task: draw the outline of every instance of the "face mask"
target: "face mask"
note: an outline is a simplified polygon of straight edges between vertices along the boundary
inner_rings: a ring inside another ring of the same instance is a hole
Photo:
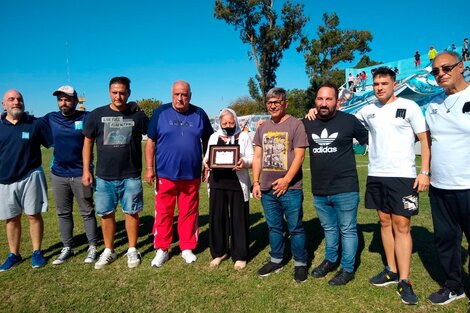
[[[235,132],[236,127],[225,127],[227,128],[222,128],[222,129],[225,135],[226,134],[228,136],[232,136],[236,133]]]

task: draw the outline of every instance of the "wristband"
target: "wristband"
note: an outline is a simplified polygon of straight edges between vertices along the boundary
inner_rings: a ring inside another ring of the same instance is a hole
[[[430,176],[430,172],[428,171],[420,171],[420,175],[421,174],[425,175],[429,177]]]

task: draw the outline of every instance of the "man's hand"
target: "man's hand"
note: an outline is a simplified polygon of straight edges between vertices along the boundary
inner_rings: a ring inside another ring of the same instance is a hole
[[[422,174],[420,173],[416,178],[413,187],[413,189],[417,189],[418,192],[422,192],[427,190],[430,184],[430,178],[428,175]]]
[[[253,184],[253,189],[252,194],[253,192],[253,197],[258,200],[262,199],[261,198],[261,194],[262,195],[259,183],[254,185]]]
[[[289,184],[285,178],[280,178],[278,179],[272,183],[272,187],[274,191],[273,194],[279,198],[281,196],[286,193],[287,189],[288,191]]]
[[[152,186],[156,179],[156,177],[155,172],[153,167],[146,167],[145,174],[145,179],[148,184]]]
[[[85,171],[84,169],[82,177],[82,184],[87,187],[92,185],[93,181],[93,177],[90,171]]]
[[[306,119],[311,120],[315,120],[316,118],[316,116],[318,112],[316,108],[311,108],[305,116]]]

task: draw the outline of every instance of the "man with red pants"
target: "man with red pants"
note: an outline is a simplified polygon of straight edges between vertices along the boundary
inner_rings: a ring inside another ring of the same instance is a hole
[[[178,232],[183,259],[189,264],[195,262],[197,258],[192,251],[196,248],[198,233],[198,219],[199,189],[201,178],[202,152],[206,150],[208,140],[213,131],[210,121],[204,110],[190,103],[191,95],[190,84],[184,81],[178,81],[173,84],[172,91],[172,103],[162,105],[155,110],[150,122],[148,133],[148,138],[145,149],[146,163],[145,179],[150,185],[156,180],[156,191],[155,218],[153,230],[156,255],[150,264],[154,267],[161,267],[169,258],[169,251],[172,241],[174,209],[177,202],[179,212],[178,223]]]

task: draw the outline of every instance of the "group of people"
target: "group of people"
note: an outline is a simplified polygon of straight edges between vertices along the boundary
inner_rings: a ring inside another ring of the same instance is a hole
[[[365,71],[362,71],[359,73],[354,77],[352,73],[349,73],[348,78],[348,90],[352,92],[356,92],[361,87],[361,91],[365,91],[366,82],[367,78]]]
[[[124,212],[128,242],[127,261],[130,268],[138,266],[142,260],[137,248],[139,213],[143,208],[141,176],[142,164],[141,140],[144,133],[149,137],[145,145],[145,181],[155,186],[155,218],[153,227],[155,255],[151,262],[152,267],[161,267],[169,260],[172,241],[174,210],[178,206],[178,232],[181,255],[186,263],[194,263],[198,257],[193,253],[198,241],[199,188],[201,181],[207,182],[209,194],[209,244],[213,268],[231,256],[236,270],[245,269],[249,255],[249,209],[250,187],[253,197],[261,201],[268,229],[271,259],[258,270],[258,276],[265,277],[282,270],[285,264],[285,244],[288,239],[294,263],[294,280],[299,283],[306,282],[308,275],[305,231],[303,225],[303,183],[302,166],[307,148],[310,155],[311,187],[314,206],[325,234],[325,258],[310,274],[319,279],[340,268],[327,283],[333,286],[344,285],[354,279],[357,248],[357,211],[359,203],[359,185],[352,140],[369,145],[369,159],[365,206],[377,211],[386,263],[383,270],[369,280],[375,287],[396,284],[403,303],[416,304],[418,300],[410,281],[412,242],[410,229],[411,219],[419,210],[418,193],[429,190],[436,246],[446,279],[441,289],[428,297],[433,304],[445,304],[464,297],[460,246],[463,232],[470,238],[470,169],[464,165],[470,151],[470,88],[463,78],[463,64],[459,54],[444,52],[434,57],[431,72],[446,93],[432,100],[424,117],[417,103],[393,95],[397,74],[390,68],[377,68],[373,74],[373,85],[376,101],[364,107],[354,117],[339,110],[338,88],[329,82],[318,87],[314,107],[302,121],[287,114],[287,91],[276,86],[266,93],[266,108],[271,117],[257,128],[253,139],[240,129],[235,111],[227,108],[221,111],[219,117],[220,129],[214,133],[205,111],[191,103],[190,83],[178,81],[172,85],[172,102],[158,107],[149,121],[136,103],[127,101],[130,95],[130,79],[116,76],[108,83],[111,103],[89,113],[76,111],[77,97],[73,87],[64,86],[55,91],[60,111],[39,119],[25,114],[23,98],[17,90],[6,91],[2,103],[4,110],[0,125],[0,194],[5,200],[0,203],[0,216],[6,223],[10,253],[0,271],[8,270],[22,261],[19,251],[22,211],[28,216],[33,248],[32,267],[44,266],[46,262],[41,253],[43,229],[41,214],[47,209],[46,183],[41,166],[40,146],[54,146],[54,158],[51,172],[62,240],[64,247],[53,264],[61,264],[73,255],[72,199],[76,197],[85,226],[89,247],[85,263],[94,263],[96,270],[105,267],[118,258],[113,247],[116,229],[115,212],[119,201]],[[94,208],[101,221],[105,249],[99,256],[96,249],[97,235]],[[421,143],[421,165],[417,174],[415,162],[415,140]],[[96,143],[97,163],[93,164],[93,147]],[[95,189],[94,207],[91,185]],[[252,182],[248,175],[252,167]]]

